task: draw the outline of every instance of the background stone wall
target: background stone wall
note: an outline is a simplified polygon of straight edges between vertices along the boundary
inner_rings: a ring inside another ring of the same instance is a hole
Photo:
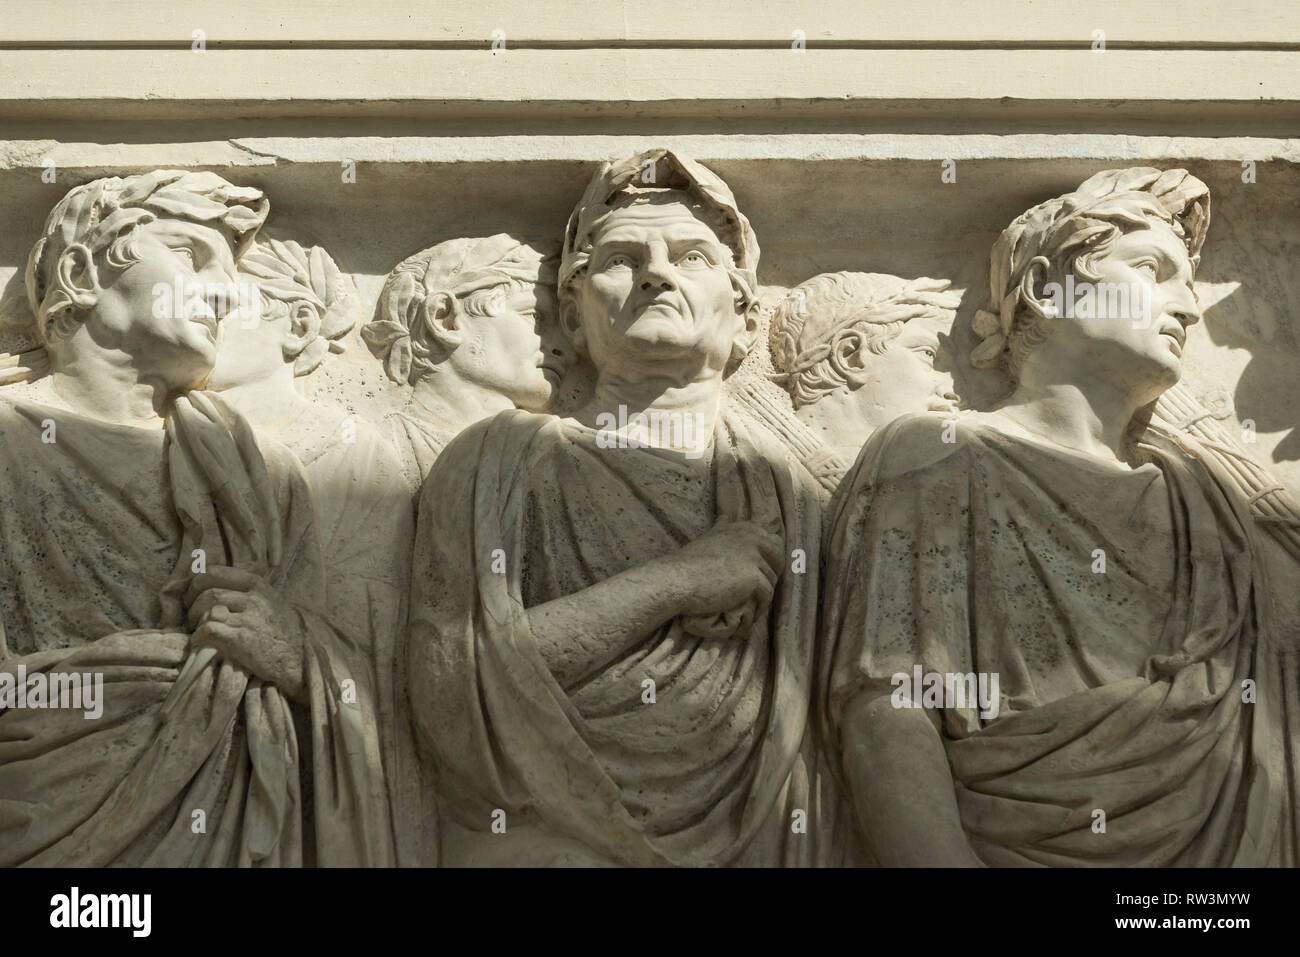
[[[787,286],[824,270],[855,269],[950,278],[966,292],[956,334],[964,357],[969,316],[987,296],[987,252],[998,231],[1025,207],[1069,189],[1098,169],[1121,165],[1185,166],[1212,186],[1214,211],[1198,286],[1207,319],[1191,331],[1186,383],[1229,421],[1254,423],[1260,457],[1300,488],[1300,345],[1293,320],[1300,302],[1300,18],[1286,4],[1181,2],[759,3],[694,2],[672,9],[630,2],[516,3],[199,2],[165,12],[148,3],[9,2],[0,9],[0,347],[23,345],[27,317],[21,267],[50,207],[73,185],[105,175],[167,167],[205,169],[268,191],[272,224],[324,245],[356,277],[368,318],[384,274],[405,255],[445,238],[505,231],[557,235],[596,161],[663,144],[712,166],[732,187],[760,237],[764,285]],[[386,387],[357,343],[314,384],[363,411]],[[977,404],[995,398],[1003,383],[961,364],[958,383]]]

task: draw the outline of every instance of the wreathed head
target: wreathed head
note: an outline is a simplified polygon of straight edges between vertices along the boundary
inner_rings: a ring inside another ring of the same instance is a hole
[[[148,261],[157,263],[159,274],[171,271],[179,285],[193,284],[204,273],[214,286],[234,282],[234,261],[251,242],[266,218],[270,204],[260,189],[233,185],[214,173],[161,170],[135,176],[102,178],[71,189],[50,212],[43,233],[28,257],[25,286],[35,322],[36,337],[43,344],[52,347],[73,334],[107,289],[133,267]],[[231,310],[234,301],[215,304]],[[163,310],[150,307],[149,314]]]
[[[295,241],[262,236],[237,262],[242,285],[255,295],[256,301],[243,301],[239,316],[231,315],[223,324],[221,349],[209,387],[217,390],[269,376],[285,363],[292,364],[294,376],[305,376],[318,368],[328,354],[342,352],[344,339],[356,323],[358,302],[354,284],[322,247],[305,247]]]
[[[883,366],[890,351],[910,352],[933,372],[940,334],[949,330],[961,297],[948,289],[949,281],[923,277],[910,280],[887,274],[852,272],[819,274],[792,289],[776,304],[768,336],[773,365],[797,410],[832,394],[856,390],[875,381],[872,367]],[[915,396],[915,411],[923,411],[938,384],[924,385],[924,394]],[[889,387],[896,391],[900,382],[895,374]],[[900,339],[908,328],[917,335]]]
[[[506,395],[516,405],[533,410],[546,407],[570,363],[555,324],[555,287],[559,257],[554,242],[519,240],[505,233],[487,237],[451,239],[412,255],[395,267],[384,283],[375,318],[364,326],[361,334],[394,382],[414,386],[451,368],[457,376]]]
[[[990,265],[990,307],[976,313],[972,327],[981,341],[971,354],[972,365],[1002,368],[1016,381],[1038,348],[1066,322],[1084,331],[1095,340],[1163,364],[1176,381],[1185,327],[1200,317],[1191,287],[1209,222],[1210,200],[1208,186],[1185,171],[1135,168],[1103,171],[1087,179],[1077,190],[1039,204],[1020,215],[1003,231],[992,250]]]

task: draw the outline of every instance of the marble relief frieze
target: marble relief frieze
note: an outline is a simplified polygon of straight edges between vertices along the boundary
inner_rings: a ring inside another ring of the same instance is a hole
[[[1040,194],[969,262],[970,284],[935,263],[902,276],[873,261],[806,268],[796,281],[766,281],[755,196],[679,150],[658,148],[597,163],[546,229],[429,235],[374,276],[348,270],[352,255],[277,216],[277,196],[240,172],[161,170],[95,178],[66,190],[31,237],[14,323],[23,342],[0,360],[0,863],[12,866],[1292,866],[1300,853],[1296,799],[1300,508],[1275,463],[1186,380],[1197,327],[1217,299],[1203,277],[1212,190],[1193,168],[1099,167],[1060,195]]]

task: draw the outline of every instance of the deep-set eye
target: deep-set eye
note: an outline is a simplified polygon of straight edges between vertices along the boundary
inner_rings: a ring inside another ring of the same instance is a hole
[[[194,266],[196,258],[193,250],[187,246],[173,247],[173,250],[177,255],[187,260],[190,266]]]
[[[707,256],[701,250],[689,250],[679,259],[679,263],[686,266],[695,267],[708,267],[711,263]]]
[[[631,257],[623,254],[614,254],[606,259],[603,268],[607,270],[611,269],[632,268],[633,264]]]
[[[1158,265],[1155,260],[1149,259],[1144,259],[1133,264],[1133,268],[1138,271],[1143,272],[1152,277],[1156,277],[1158,273]]]

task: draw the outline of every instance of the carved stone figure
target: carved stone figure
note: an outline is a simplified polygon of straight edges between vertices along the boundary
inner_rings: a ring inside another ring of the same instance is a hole
[[[367,756],[351,746],[352,717],[339,707],[333,641],[322,639],[325,578],[310,492],[297,462],[279,446],[260,449],[247,422],[218,397],[202,391],[217,358],[219,322],[237,304],[236,261],[266,218],[268,203],[259,190],[233,186],[213,173],[160,172],[93,181],[70,191],[51,213],[28,261],[27,286],[37,335],[48,353],[48,377],[0,394],[0,688],[7,697],[0,718],[0,859],[9,864],[281,865],[386,862],[391,855],[367,846],[365,830],[378,809],[367,803]],[[102,682],[96,714],[16,703],[15,688],[66,686],[73,675]],[[311,795],[338,815],[312,813],[303,803]],[[311,749],[313,780],[303,781],[303,749]]]
[[[820,518],[816,494],[776,445],[733,414],[725,401],[724,377],[755,341],[752,305],[759,245],[726,184],[700,165],[663,149],[603,165],[569,219],[560,274],[561,322],[597,374],[592,401],[566,419],[509,410],[467,429],[445,449],[431,473],[420,502],[410,628],[411,704],[422,743],[436,759],[444,809],[443,860],[453,864],[796,864],[830,857],[826,828],[810,798],[806,765],[816,572],[798,556],[815,554]]]
[[[818,275],[790,290],[775,307],[769,332],[773,364],[794,405],[795,415],[816,447],[798,458],[828,493],[832,493],[873,431],[907,412],[955,410],[957,399],[951,374],[936,365],[961,296],[948,291],[949,281],[924,278],[911,280],[885,274],[842,272]],[[784,416],[770,416],[781,433],[792,431]]]
[[[390,273],[381,292],[377,318],[363,327],[363,336],[383,362],[392,381],[410,386],[409,402],[389,416],[411,490],[418,490],[438,454],[460,430],[481,419],[514,407],[539,412],[549,410],[558,385],[572,363],[572,353],[555,323],[555,279],[559,253],[542,242],[526,243],[503,233],[484,238],[459,238],[440,243],[406,259]]]
[[[262,442],[269,438],[283,443],[302,464],[313,498],[325,564],[328,619],[337,635],[338,679],[351,681],[339,717],[352,723],[347,747],[363,754],[370,773],[368,802],[377,811],[386,805],[385,773],[394,792],[394,821],[403,828],[395,849],[411,863],[431,863],[418,835],[405,834],[406,825],[418,823],[420,803],[406,711],[395,706],[394,641],[405,625],[405,599],[414,522],[409,494],[395,454],[374,428],[337,406],[305,399],[295,383],[315,371],[331,352],[342,352],[342,342],[356,324],[358,303],[354,285],[324,249],[262,236],[238,261],[240,280],[256,289],[257,299],[223,322],[221,346],[209,386],[250,422]],[[382,846],[390,816],[378,813],[358,821],[372,846]],[[318,803],[333,799],[327,794],[317,796]]]
[[[1210,210],[1208,186],[1182,170],[1110,169],[1016,217],[991,250],[989,306],[953,333],[959,298],[944,280],[827,272],[791,288],[757,285],[758,239],[726,182],[689,158],[658,148],[600,166],[573,210],[560,245],[503,234],[446,241],[355,283],[326,252],[266,228],[268,198],[212,173],[164,170],[78,185],[53,208],[20,276],[1,276],[0,537],[0,866],[634,865],[655,866],[959,865],[1293,866],[1300,854],[1297,628],[1300,617],[1300,504],[1279,480],[1285,456],[1255,459],[1253,422],[1239,434],[1184,352],[1203,305],[1232,284],[1196,281]],[[963,376],[980,410],[957,411],[948,349],[974,336],[972,363],[998,372]],[[383,366],[351,353],[361,301],[383,285],[362,337]],[[821,256],[804,238],[781,249],[782,270]],[[1005,374],[1007,397],[984,402]]]
[[[822,634],[826,664],[821,693],[829,752],[839,760],[871,849],[883,864],[1207,865],[1296,863],[1294,671],[1269,582],[1286,557],[1257,526],[1239,484],[1191,432],[1169,430],[1150,416],[1152,405],[1179,380],[1187,327],[1201,318],[1192,284],[1209,218],[1209,190],[1183,170],[1127,169],[1098,173],[1072,192],[1029,209],[1003,232],[990,257],[991,310],[977,315],[975,362],[1002,364],[1015,382],[1013,394],[992,413],[905,416],[875,434],[831,505]]]

